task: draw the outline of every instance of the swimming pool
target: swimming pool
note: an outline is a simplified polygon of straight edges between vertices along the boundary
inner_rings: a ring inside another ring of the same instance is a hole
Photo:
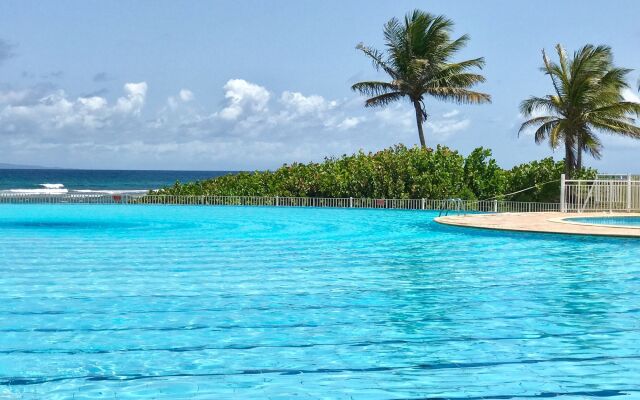
[[[587,224],[607,225],[624,227],[628,228],[632,227],[636,227],[640,228],[640,216],[600,216],[598,217],[577,217],[565,218],[564,220],[568,222]]]
[[[229,399],[296,398],[393,399],[445,398],[462,399],[553,397],[580,398],[640,394],[640,245],[637,240],[509,233],[449,227],[433,223],[434,213],[421,211],[165,206],[3,205],[0,214],[0,398],[36,399]]]

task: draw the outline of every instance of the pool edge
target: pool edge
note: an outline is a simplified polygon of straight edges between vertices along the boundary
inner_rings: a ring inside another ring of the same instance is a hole
[[[550,212],[540,213],[507,213],[437,217],[433,220],[440,224],[458,227],[502,231],[569,235],[628,238],[640,238],[640,229],[616,226],[612,227],[604,225],[573,223],[559,220],[568,218],[566,213]],[[610,214],[609,216],[640,216],[640,214],[625,213],[623,214]],[[580,216],[602,216],[602,213],[587,213]]]

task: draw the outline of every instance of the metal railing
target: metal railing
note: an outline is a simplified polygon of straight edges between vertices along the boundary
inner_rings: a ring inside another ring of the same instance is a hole
[[[461,214],[465,215],[467,213],[466,209],[466,205],[465,201],[459,198],[450,198],[452,199],[447,199],[440,205],[439,210],[439,217],[443,216],[448,216],[450,212],[455,212],[459,215]]]
[[[441,210],[453,207],[454,211],[473,212],[541,212],[560,211],[560,203],[517,202],[511,201],[486,200],[482,201],[456,199],[455,203],[448,199],[441,200],[427,199],[389,199],[351,198],[276,197],[242,196],[212,196],[125,194],[30,194],[0,193],[0,204],[109,204],[132,205],[201,205],[224,206],[265,206],[288,207],[321,207],[344,208],[396,209],[417,210]]]
[[[134,204],[137,198],[144,196],[140,194],[135,195],[129,194],[116,195],[104,194],[65,193],[63,194],[38,194],[16,193],[0,193],[0,204]]]
[[[596,176],[596,180],[618,180],[618,181],[622,180],[626,181],[626,180],[630,179],[633,181],[640,180],[640,175],[630,174],[597,174]]]
[[[618,211],[640,211],[640,176],[634,175],[598,175],[597,179],[589,180],[566,180],[563,174],[561,181],[561,211],[566,212],[609,211],[609,212]]]

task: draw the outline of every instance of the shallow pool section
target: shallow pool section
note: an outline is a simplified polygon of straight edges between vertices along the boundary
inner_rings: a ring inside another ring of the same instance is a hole
[[[0,399],[425,399],[603,398],[607,397],[638,398],[640,391],[640,246],[636,240],[497,232],[444,226],[433,222],[434,213],[418,211],[165,206],[5,205],[0,210]]]
[[[640,228],[640,216],[600,216],[596,217],[577,217],[565,218],[564,221],[572,223],[590,224],[603,225],[614,226],[618,226],[628,228]]]

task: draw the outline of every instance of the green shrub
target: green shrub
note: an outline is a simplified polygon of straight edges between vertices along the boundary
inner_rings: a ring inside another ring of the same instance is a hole
[[[494,159],[491,158],[491,150],[480,147],[475,149],[465,160],[464,173],[465,184],[474,195],[479,199],[486,199],[495,197],[505,193],[508,183],[508,173],[499,167]]]
[[[508,200],[528,202],[559,202],[560,196],[560,177],[564,170],[564,163],[561,161],[555,161],[550,157],[538,161],[534,161],[518,165],[512,168],[508,173],[508,183],[506,193],[513,193],[533,186],[535,188],[511,195]],[[584,169],[576,175],[576,179],[593,179],[597,173],[594,169]]]
[[[401,144],[373,153],[359,152],[355,154],[328,158],[319,163],[300,163],[286,164],[274,171],[243,172],[200,181],[176,184],[154,192],[160,194],[183,195],[310,197],[404,198],[416,198],[439,199],[458,197],[466,199],[484,199],[501,198],[518,201],[558,201],[560,175],[563,169],[562,162],[555,162],[550,158],[519,165],[509,170],[501,169],[493,158],[490,149],[477,148],[466,157],[447,147],[439,146],[435,149],[407,148]],[[536,188],[511,196],[503,196],[532,186]],[[594,170],[583,171],[583,176],[594,176]]]

